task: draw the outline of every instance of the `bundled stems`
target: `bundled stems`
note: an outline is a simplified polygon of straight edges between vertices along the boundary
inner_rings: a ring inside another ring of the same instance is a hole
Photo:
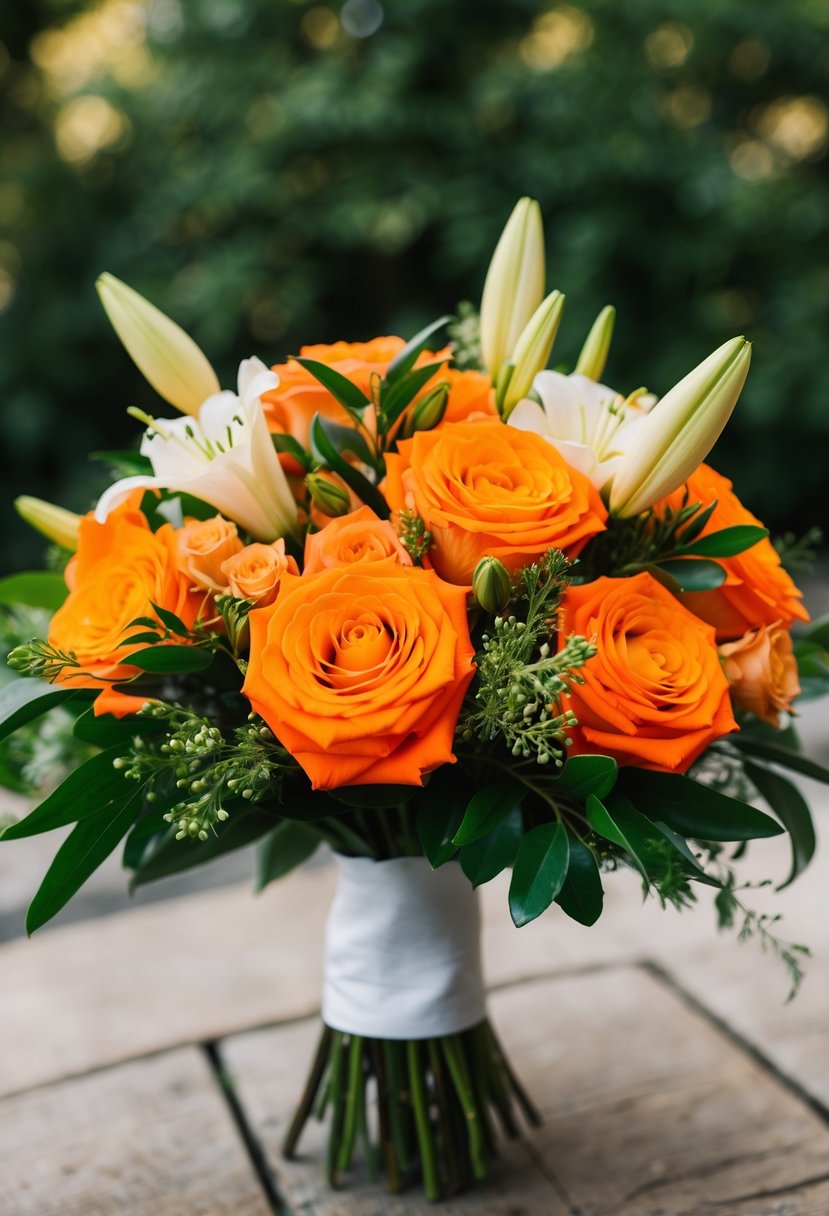
[[[329,1184],[336,1187],[354,1165],[359,1143],[366,1168],[373,1181],[383,1169],[390,1192],[397,1193],[420,1178],[426,1198],[434,1202],[464,1190],[473,1180],[485,1180],[496,1151],[495,1122],[511,1139],[519,1134],[518,1111],[534,1126],[540,1117],[513,1074],[488,1020],[456,1034],[421,1040],[379,1040],[334,1030],[324,1024],[304,1092],[283,1144],[284,1156],[294,1157],[304,1127],[313,1113],[321,1120],[330,1115],[326,1173]]]

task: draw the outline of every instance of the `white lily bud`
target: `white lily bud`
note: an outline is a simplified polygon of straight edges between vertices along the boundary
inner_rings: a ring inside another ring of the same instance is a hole
[[[207,358],[191,337],[173,321],[136,291],[109,273],[99,275],[96,286],[101,302],[113,327],[127,351],[146,379],[164,399],[184,413],[196,416],[204,400],[220,391],[218,378]]]
[[[725,426],[737,402],[748,372],[752,345],[742,335],[722,345],[666,394],[643,421],[637,432],[635,444],[626,451],[614,475],[610,492],[610,510],[617,516],[626,518],[638,515],[677,489],[708,455]]]
[[[575,374],[580,374],[594,381],[600,381],[606,364],[614,329],[616,314],[615,308],[608,305],[601,310],[593,324],[579,356],[575,369]]]
[[[81,518],[78,514],[44,500],[28,496],[20,496],[13,501],[17,512],[30,526],[47,538],[65,549],[73,552],[77,550]]]
[[[553,291],[540,304],[523,331],[511,355],[514,371],[507,382],[499,407],[505,421],[516,404],[527,395],[531,388],[536,375],[546,367],[557,335],[566,297],[560,291]]]
[[[489,266],[482,295],[480,314],[480,331],[483,362],[494,384],[504,361],[509,358],[521,334],[543,297],[545,282],[545,263],[543,226],[540,208],[537,201],[524,197],[516,204],[498,242]]]

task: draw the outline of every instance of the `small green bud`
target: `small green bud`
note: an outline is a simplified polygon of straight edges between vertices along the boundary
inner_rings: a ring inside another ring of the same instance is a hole
[[[449,393],[449,386],[446,382],[442,382],[421,398],[416,404],[413,410],[411,424],[411,431],[427,431],[435,428],[442,421],[446,411]]]
[[[484,557],[478,563],[473,574],[472,586],[476,602],[488,613],[500,612],[508,604],[512,589],[510,574],[502,562],[496,558]]]
[[[305,478],[305,485],[310,495],[313,506],[324,514],[330,517],[338,517],[351,512],[351,502],[347,490],[337,484],[328,477],[320,473],[308,473]]]

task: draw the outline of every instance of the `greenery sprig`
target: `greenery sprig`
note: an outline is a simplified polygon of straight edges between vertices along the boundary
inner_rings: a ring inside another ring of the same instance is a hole
[[[148,802],[173,789],[182,791],[181,798],[164,815],[165,821],[178,826],[177,839],[195,837],[203,841],[230,815],[224,803],[240,798],[252,803],[280,799],[284,775],[298,771],[296,763],[258,716],[251,713],[244,725],[234,728],[229,739],[207,718],[179,705],[147,704],[139,714],[163,722],[165,728],[161,736],[134,737],[128,752],[113,762],[125,777],[146,785]]]
[[[510,602],[516,612],[494,618],[493,632],[484,633],[478,659],[478,670],[472,696],[468,699],[459,726],[462,739],[488,743],[500,738],[512,755],[559,767],[563,764],[568,730],[576,723],[572,711],[560,709],[560,701],[573,683],[582,682],[577,670],[597,651],[593,643],[574,635],[557,654],[552,651],[550,642],[561,597],[569,581],[570,564],[559,550],[550,550],[540,561],[523,569]]]

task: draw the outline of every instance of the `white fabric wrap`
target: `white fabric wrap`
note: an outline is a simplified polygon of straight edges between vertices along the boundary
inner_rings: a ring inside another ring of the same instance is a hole
[[[480,953],[480,917],[477,896],[458,864],[451,862],[434,871],[424,857],[395,858],[383,861],[337,856],[338,883],[326,926],[324,985],[322,1017],[331,1028],[352,1034],[394,1040],[421,1039],[454,1033],[475,1025],[486,1017]]]

